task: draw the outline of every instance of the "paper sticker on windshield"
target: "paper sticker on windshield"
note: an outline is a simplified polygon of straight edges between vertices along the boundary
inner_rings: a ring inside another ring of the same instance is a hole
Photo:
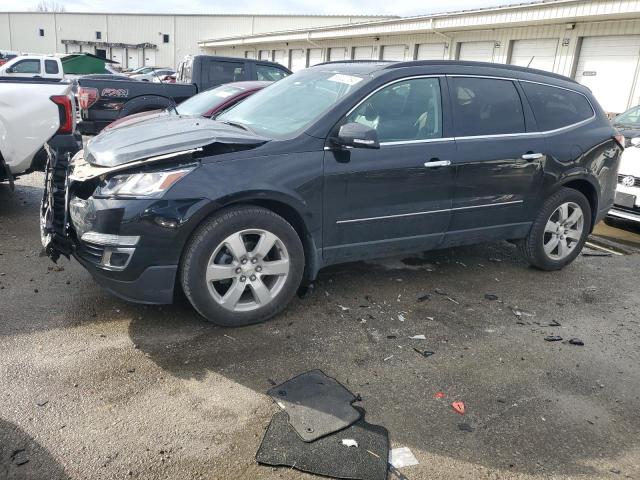
[[[362,81],[362,78],[357,77],[349,75],[341,74],[336,74],[328,78],[329,81],[332,81],[348,85],[354,85]]]

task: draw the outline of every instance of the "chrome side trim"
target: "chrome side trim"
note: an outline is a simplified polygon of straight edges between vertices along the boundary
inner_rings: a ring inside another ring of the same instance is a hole
[[[453,137],[443,137],[439,138],[415,140],[397,141],[381,142],[379,146],[392,146],[396,145],[415,144],[427,143],[440,142],[444,142],[453,141],[456,139]]]
[[[407,213],[403,214],[380,216],[356,219],[340,220],[336,221],[336,224],[344,224],[370,221],[386,219],[407,217],[449,212],[456,211],[490,207],[524,203],[523,200],[515,200],[517,201],[501,202],[497,203],[455,208],[418,212]]]

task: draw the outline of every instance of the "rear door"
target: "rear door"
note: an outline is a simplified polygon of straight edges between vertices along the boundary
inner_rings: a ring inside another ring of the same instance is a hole
[[[455,142],[446,136],[448,122],[446,86],[443,77],[424,76],[393,81],[373,93],[348,113],[341,123],[358,122],[376,129],[381,143],[380,149],[330,149],[325,154],[324,235],[324,255],[327,260],[366,258],[413,250],[434,248],[440,244],[449,223],[454,181],[454,173],[448,162],[455,153]]]
[[[518,84],[512,80],[467,76],[449,76],[448,80],[450,91],[457,151],[454,160],[457,171],[457,176],[451,223],[446,240],[448,244],[468,243],[485,239],[502,238],[512,231],[516,234],[527,230],[527,222],[531,221],[531,212],[537,210],[542,183],[545,143],[540,135],[529,133],[534,129],[532,116]]]

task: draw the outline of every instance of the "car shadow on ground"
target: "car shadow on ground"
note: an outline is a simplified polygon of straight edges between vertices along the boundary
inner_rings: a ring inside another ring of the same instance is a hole
[[[268,323],[236,329],[208,326],[185,302],[150,313],[134,306],[129,332],[133,342],[161,368],[180,378],[204,380],[211,375],[221,375],[259,393],[304,371],[319,368],[362,396],[368,421],[387,426],[394,444],[508,471],[544,474],[591,475],[595,459],[617,458],[636,447],[640,418],[627,412],[638,411],[640,403],[634,390],[638,377],[621,358],[618,372],[628,379],[603,390],[602,379],[611,379],[611,359],[604,363],[604,344],[587,349],[543,342],[543,336],[557,332],[547,324],[561,318],[565,328],[576,333],[588,328],[584,318],[608,313],[620,299],[606,287],[595,296],[585,275],[593,275],[607,259],[582,260],[562,272],[544,273],[526,267],[516,258],[513,246],[503,243],[432,252],[410,258],[344,265],[322,272],[314,294],[305,300],[296,299],[286,311]],[[468,410],[463,418],[452,411],[449,401],[464,400]],[[428,359],[419,353],[425,349],[436,353]],[[425,333],[427,340],[413,340],[408,337]],[[499,296],[497,302],[484,298],[485,293]],[[444,400],[433,397],[439,391],[447,392]],[[580,333],[589,339],[593,331]]]
[[[66,480],[70,478],[49,452],[25,432],[14,424],[0,418],[0,478],[4,480],[33,480],[37,479],[60,480]]]

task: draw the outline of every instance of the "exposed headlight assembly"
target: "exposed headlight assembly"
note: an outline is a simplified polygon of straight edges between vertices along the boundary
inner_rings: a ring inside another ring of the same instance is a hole
[[[197,167],[193,165],[177,169],[148,172],[141,172],[116,175],[110,178],[96,190],[96,195],[108,197],[116,196],[121,197],[159,197],[167,190],[179,180]]]

